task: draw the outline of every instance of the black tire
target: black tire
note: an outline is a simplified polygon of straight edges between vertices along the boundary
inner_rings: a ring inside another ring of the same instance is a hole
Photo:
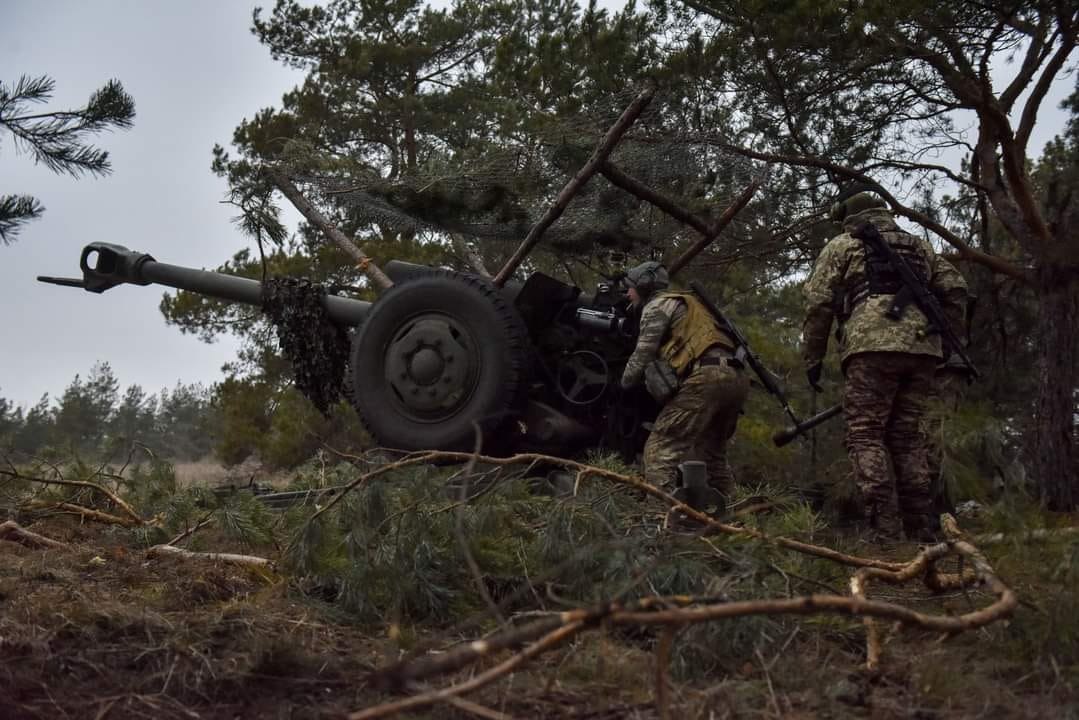
[[[511,421],[524,395],[531,356],[527,329],[514,307],[503,298],[499,289],[481,277],[449,271],[436,271],[408,279],[385,291],[371,307],[353,341],[350,368],[353,404],[368,431],[381,446],[407,450],[472,450],[476,439],[475,423],[479,423],[485,450],[506,445],[501,429]]]

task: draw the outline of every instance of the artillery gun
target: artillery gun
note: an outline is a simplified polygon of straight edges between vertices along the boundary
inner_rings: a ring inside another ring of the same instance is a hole
[[[383,269],[395,284],[372,303],[329,293],[320,297],[325,316],[351,339],[346,382],[349,400],[376,441],[388,448],[461,450],[473,448],[478,430],[483,434],[484,447],[504,451],[572,452],[586,446],[610,448],[631,457],[636,454],[647,434],[641,425],[655,415],[655,406],[645,391],[621,391],[618,378],[635,344],[636,324],[618,279],[601,282],[591,295],[544,273],[534,272],[522,283],[508,282],[501,289],[482,276],[392,260]],[[122,284],[167,286],[233,302],[263,306],[266,288],[256,280],[159,262],[150,255],[106,242],[85,245],[80,258],[81,279],[38,277],[43,282],[73,286],[98,294]]]
[[[585,448],[603,448],[633,460],[642,448],[658,408],[644,388],[622,390],[619,379],[636,343],[637,323],[618,277],[604,279],[591,294],[542,272],[533,272],[520,283],[511,279],[522,261],[590,178],[596,174],[698,231],[703,236],[668,266],[672,277],[720,234],[757,191],[762,179],[754,179],[715,222],[708,222],[656,192],[611,163],[609,157],[622,136],[649,103],[655,90],[649,87],[633,100],[539,221],[533,225],[515,253],[494,277],[392,260],[381,269],[312,206],[283,172],[270,170],[275,185],[310,222],[355,259],[382,292],[373,303],[328,293],[317,296],[322,318],[347,360],[331,362],[333,374],[344,375],[345,393],[373,438],[383,447],[407,450],[471,450],[480,438],[487,453],[530,451],[569,455]],[[251,279],[160,263],[151,255],[104,242],[85,245],[80,258],[81,279],[38,277],[42,281],[99,293],[121,284],[157,284],[271,310],[275,289]],[[290,352],[302,391],[297,360],[306,348]],[[323,410],[327,398],[308,395]]]

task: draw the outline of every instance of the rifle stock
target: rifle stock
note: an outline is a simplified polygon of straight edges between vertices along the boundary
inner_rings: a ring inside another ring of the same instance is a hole
[[[785,429],[773,435],[773,442],[778,447],[782,447],[797,437],[832,418],[842,412],[842,404],[837,404],[794,425],[786,427]]]
[[[750,347],[747,340],[740,330],[710,299],[700,284],[692,280],[689,285],[696,296],[710,313],[732,337],[738,347],[744,354],[744,359],[757,376],[762,386],[779,401],[788,417],[796,424],[800,422],[790,405],[785,393],[776,376],[763,363],[760,358]]]

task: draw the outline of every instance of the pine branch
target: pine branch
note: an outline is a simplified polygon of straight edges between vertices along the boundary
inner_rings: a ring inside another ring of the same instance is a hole
[[[0,197],[0,243],[7,245],[15,241],[23,223],[39,218],[46,208],[36,199],[27,195],[5,195]]]
[[[31,78],[24,76],[10,89],[0,84],[0,126],[12,133],[18,147],[24,147],[33,155],[35,162],[41,163],[57,174],[67,174],[77,178],[85,174],[100,176],[111,172],[108,152],[85,143],[85,136],[112,128],[126,129],[131,127],[135,112],[134,99],[126,93],[118,80],[111,80],[91,95],[85,107],[74,110],[53,111],[35,114],[19,114],[24,104],[44,102],[51,97],[54,82],[46,76]]]
[[[151,522],[136,521],[128,518],[66,502],[59,502],[55,503],[37,500],[33,500],[25,505],[25,509],[38,510],[53,510],[78,515],[84,519],[111,525],[117,525],[130,528],[150,526]]]
[[[834,614],[864,618],[869,630],[867,641],[867,664],[872,670],[879,660],[881,643],[872,619],[891,619],[908,626],[953,633],[976,629],[1010,616],[1019,602],[1015,593],[999,579],[985,557],[970,543],[953,537],[949,541],[923,548],[914,559],[895,570],[862,567],[851,578],[851,597],[835,595],[810,595],[778,600],[761,599],[733,602],[721,597],[650,596],[625,604],[615,601],[559,613],[519,628],[504,631],[482,640],[465,643],[442,654],[391,666],[372,674],[371,681],[376,688],[407,687],[425,677],[457,671],[498,651],[540,638],[519,653],[465,683],[365,709],[348,716],[357,720],[387,716],[433,704],[447,696],[476,691],[542,652],[588,628],[601,623],[674,628],[685,625],[753,615],[801,615]],[[981,582],[997,597],[989,606],[956,616],[930,615],[893,603],[866,599],[866,592],[870,579],[899,585],[920,578],[927,582],[935,564],[951,554],[961,557],[973,564],[973,572],[965,576],[963,587]],[[949,515],[942,518],[946,528],[956,525]]]
[[[23,75],[10,90],[0,82],[0,117],[4,116],[8,110],[20,102],[35,103],[45,102],[51,97],[55,84],[54,80],[46,75],[34,78]]]

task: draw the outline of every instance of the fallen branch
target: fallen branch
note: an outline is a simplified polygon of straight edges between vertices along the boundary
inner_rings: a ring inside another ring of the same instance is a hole
[[[213,522],[213,517],[216,511],[211,511],[193,526],[185,530],[163,545],[174,546],[192,535],[203,527]]]
[[[71,547],[67,544],[47,537],[23,528],[14,521],[10,520],[0,523],[0,539],[19,543],[27,547],[36,549],[41,548],[62,549]]]
[[[141,518],[137,520],[133,518],[120,516],[68,502],[59,502],[55,503],[39,500],[33,500],[22,506],[27,509],[38,510],[55,510],[78,515],[84,519],[111,525],[119,525],[125,527],[136,527],[150,524],[156,521],[143,521]]]
[[[448,451],[423,451],[406,455],[401,459],[365,474],[347,484],[333,500],[311,518],[311,521],[338,502],[352,489],[376,475],[406,466],[429,462],[448,461],[468,462],[472,460],[486,464],[501,466],[529,463],[547,463],[561,466],[576,471],[579,479],[591,476],[599,477],[627,486],[661,500],[674,509],[720,533],[751,538],[787,549],[834,561],[852,567],[871,567],[893,571],[903,570],[907,563],[886,561],[849,555],[832,549],[780,536],[771,536],[754,529],[723,523],[683,503],[668,493],[638,478],[556,456],[534,453],[523,453],[506,457],[476,456],[472,453]],[[362,459],[355,456],[339,453],[341,457],[352,460]]]
[[[171,555],[187,559],[204,560],[237,564],[246,566],[266,568],[273,571],[276,567],[275,561],[260,557],[228,553],[197,552],[169,545],[156,545],[146,551],[147,557],[154,557],[162,555]]]
[[[60,478],[48,479],[24,475],[15,470],[8,470],[0,469],[0,475],[6,475],[13,478],[41,484],[88,488],[104,495],[127,515],[131,518],[134,524],[147,524],[131,506],[112,491],[96,483],[83,480],[68,480]]]
[[[456,461],[501,466],[540,462],[556,464],[577,472],[578,480],[590,475],[614,481],[657,498],[713,530],[732,535],[747,537],[858,568],[851,581],[852,597],[836,595],[813,595],[787,599],[734,602],[684,597],[654,597],[641,599],[628,608],[615,601],[592,609],[568,611],[481,640],[457,646],[448,652],[405,660],[371,675],[370,683],[377,688],[402,690],[418,679],[458,670],[495,652],[529,642],[538,637],[548,638],[574,626],[579,629],[604,621],[616,624],[679,625],[740,616],[833,613],[865,618],[867,629],[867,665],[877,667],[882,645],[873,619],[880,618],[927,629],[952,633],[983,626],[1010,614],[1019,602],[1014,593],[997,578],[986,560],[970,543],[956,539],[922,549],[910,563],[891,562],[848,555],[831,549],[720,522],[691,508],[660,489],[634,477],[558,457],[529,453],[502,458],[462,452],[431,451],[411,454],[356,479],[333,501],[339,501],[346,492],[378,473],[423,462]],[[893,603],[868,600],[865,593],[871,579],[898,584],[920,576],[931,587],[966,587],[975,582],[985,583],[998,597],[989,607],[956,617],[930,616]],[[476,688],[471,682],[365,711],[353,717],[377,717],[440,701],[443,693],[458,694]],[[973,569],[954,575],[939,572],[937,562],[951,553],[972,561]],[[506,662],[534,655],[543,638]],[[945,515],[944,522],[954,524],[954,520]],[[493,670],[479,676],[487,679]],[[662,708],[664,698],[656,698]]]
[[[998,597],[990,606],[959,616],[941,616],[924,614],[893,603],[868,600],[860,596],[848,597],[825,595],[812,595],[788,599],[743,601],[683,609],[652,612],[628,611],[613,613],[607,621],[617,624],[669,625],[700,622],[739,616],[830,613],[860,617],[870,617],[896,620],[912,626],[930,630],[953,633],[977,628],[1007,616],[1015,609],[1017,602],[1015,594],[995,577],[985,564],[983,578]],[[979,553],[966,542],[953,543],[956,550],[972,558]],[[951,544],[943,543],[926,550],[941,554],[948,552]],[[868,568],[864,572],[875,573],[878,569]],[[911,565],[921,560],[922,554]]]
[[[422,707],[441,701],[448,697],[478,690],[544,651],[553,647],[601,621],[612,624],[676,626],[753,615],[815,614],[828,613],[867,618],[886,618],[917,627],[951,633],[977,628],[1009,615],[1018,603],[1015,594],[1000,582],[977,550],[967,543],[961,541],[929,547],[910,563],[906,573],[892,573],[896,580],[902,575],[909,579],[916,576],[933,557],[939,557],[954,550],[973,560],[980,576],[999,597],[988,607],[955,617],[928,615],[892,603],[868,600],[864,596],[866,574],[885,577],[878,568],[866,568],[859,571],[860,585],[851,584],[856,597],[813,595],[790,599],[708,603],[698,607],[651,610],[646,608],[684,604],[690,597],[646,598],[638,602],[638,609],[622,609],[619,603],[611,603],[598,608],[565,612],[544,624],[565,623],[547,632],[537,643],[467,682],[356,712],[349,716],[350,720],[368,720]],[[479,650],[508,644],[496,639],[471,643],[472,659],[480,657]],[[515,639],[519,639],[523,632],[514,630]],[[879,660],[879,642],[875,656]]]
[[[455,249],[462,254],[463,258],[475,273],[485,278],[491,278],[491,274],[487,268],[483,258],[478,251],[459,235],[452,236],[452,244]]]
[[[853,597],[834,595],[811,595],[787,599],[729,602],[719,598],[700,598],[688,596],[646,597],[629,604],[610,602],[591,608],[563,612],[487,638],[458,646],[447,652],[392,666],[372,675],[372,685],[383,688],[404,687],[418,679],[461,669],[494,652],[511,647],[571,625],[592,626],[601,621],[615,624],[675,626],[752,615],[806,615],[823,613],[838,614],[869,619],[882,618],[925,629],[953,633],[980,627],[1010,615],[1018,603],[1016,595],[997,578],[986,560],[972,545],[963,541],[952,541],[925,548],[910,562],[897,571],[869,568],[860,568],[851,581]],[[905,582],[927,573],[938,560],[955,553],[971,561],[974,567],[973,579],[984,582],[998,597],[990,606],[959,616],[942,616],[920,613],[897,604],[866,599],[865,592],[871,578],[895,584]],[[880,656],[880,642],[874,625],[867,623],[869,632],[867,664],[875,668]]]
[[[324,513],[329,511],[349,493],[358,486],[373,478],[396,469],[432,461],[438,459],[442,453],[430,451],[417,454],[408,454],[400,460],[383,465],[358,477],[345,485],[328,503],[317,511],[308,519],[308,523],[312,522]],[[365,460],[362,458],[342,453],[337,453],[342,457],[352,460]],[[472,455],[467,453],[460,453],[466,460]]]
[[[521,652],[465,682],[439,690],[432,691],[400,700],[379,705],[352,713],[348,716],[348,720],[369,720],[423,707],[448,700],[448,698],[476,691],[514,670],[538,655],[558,645],[577,634],[586,624],[582,621],[577,621],[555,629]]]

